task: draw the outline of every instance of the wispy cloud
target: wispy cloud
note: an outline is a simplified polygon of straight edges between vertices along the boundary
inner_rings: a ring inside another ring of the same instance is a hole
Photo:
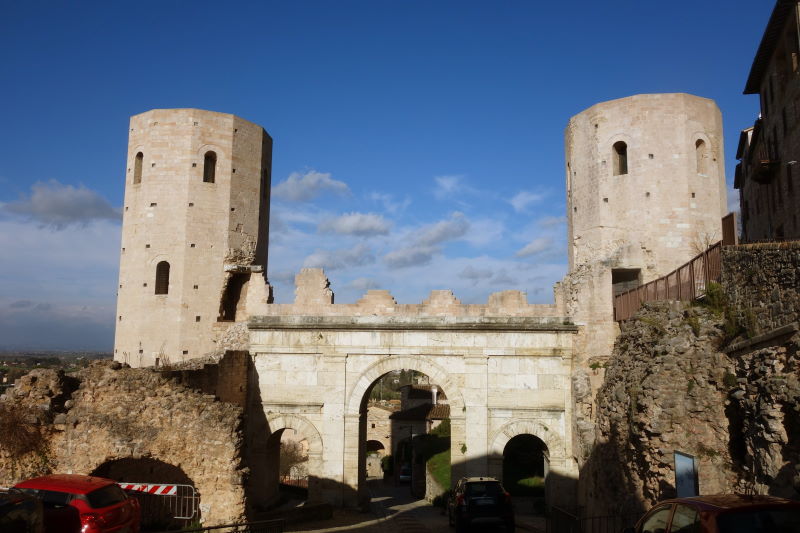
[[[32,186],[30,194],[16,202],[7,203],[2,207],[6,212],[22,216],[39,223],[43,226],[61,230],[71,225],[84,226],[95,220],[104,220],[119,221],[121,217],[120,210],[114,207],[97,192],[81,186],[64,185],[54,180],[44,182],[37,182]]]
[[[311,170],[303,174],[296,172],[291,173],[287,179],[272,188],[272,197],[294,202],[306,202],[315,198],[326,191],[341,195],[349,193],[349,188],[344,182],[332,179],[330,173],[321,173],[314,170]]]
[[[544,194],[535,193],[528,191],[520,191],[509,200],[510,205],[511,204],[515,211],[519,213],[527,211],[530,206],[541,202],[544,198]]]
[[[380,215],[371,213],[348,213],[335,218],[326,220],[319,224],[318,229],[321,233],[333,233],[345,235],[351,235],[364,237],[378,235],[384,235],[388,234],[392,224]]]
[[[437,199],[451,198],[452,196],[462,192],[465,188],[463,181],[463,176],[459,175],[444,175],[434,177],[435,184],[434,195]]]
[[[440,253],[440,248],[433,246],[423,246],[412,246],[393,251],[384,256],[384,262],[391,268],[404,268],[414,266],[420,266],[430,263],[436,253]]]
[[[567,219],[565,216],[548,216],[542,218],[537,221],[537,225],[543,228],[550,228],[559,226],[566,223]]]
[[[327,250],[318,250],[305,258],[304,267],[322,268],[328,270],[334,270],[351,267],[367,265],[375,262],[375,257],[370,248],[364,244],[360,244],[351,249]]]
[[[447,241],[457,239],[465,235],[470,228],[470,224],[465,215],[460,212],[453,212],[448,220],[443,220],[422,228],[417,234],[414,239],[417,244],[427,246],[438,244]]]
[[[403,211],[410,206],[412,202],[411,198],[407,196],[402,200],[396,200],[393,195],[389,194],[374,192],[372,192],[367,195],[368,200],[379,203],[388,214],[396,214]]]
[[[540,254],[550,250],[553,246],[553,241],[548,237],[540,237],[535,239],[518,251],[515,255],[518,257],[526,257]]]

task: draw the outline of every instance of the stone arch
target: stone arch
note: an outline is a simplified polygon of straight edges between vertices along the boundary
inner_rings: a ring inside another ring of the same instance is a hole
[[[309,444],[309,458],[313,454],[322,454],[322,449],[323,443],[321,435],[314,424],[306,418],[299,415],[291,414],[277,414],[267,418],[270,434],[273,434],[284,429],[293,429],[307,440]]]
[[[442,387],[447,395],[451,408],[451,419],[463,417],[464,402],[461,392],[445,369],[425,356],[421,355],[403,355],[399,356],[387,356],[374,363],[361,372],[349,394],[346,409],[346,415],[356,416],[361,412],[362,402],[369,387],[379,378],[390,371],[397,370],[410,369],[423,373],[429,377],[431,381]]]
[[[322,489],[323,469],[323,441],[320,433],[314,424],[305,417],[294,414],[279,414],[267,417],[267,421],[270,437],[285,429],[292,429],[307,440],[309,445],[308,456],[308,500],[313,501],[319,499]]]
[[[492,433],[489,440],[490,444],[489,449],[490,457],[499,457],[502,459],[504,449],[510,440],[517,435],[528,434],[532,435],[540,439],[548,448],[551,464],[556,461],[563,462],[566,458],[566,452],[563,440],[559,435],[539,421],[531,420],[515,420],[504,425],[499,429]]]

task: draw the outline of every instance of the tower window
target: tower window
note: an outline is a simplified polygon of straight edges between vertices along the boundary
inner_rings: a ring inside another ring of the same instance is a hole
[[[155,294],[168,294],[170,270],[170,264],[166,261],[162,261],[157,264],[156,268],[155,289]]]
[[[698,174],[703,175],[707,175],[707,162],[708,156],[706,143],[702,139],[698,139],[695,144],[696,152],[696,170]]]
[[[204,159],[204,163],[203,182],[208,183],[215,183],[215,172],[217,160],[216,152],[210,151],[205,153]]]
[[[613,146],[612,154],[613,164],[613,175],[624,175],[628,173],[628,164],[627,147],[626,143],[622,141],[618,141]]]
[[[141,183],[142,172],[143,160],[143,152],[138,152],[135,157],[133,183],[136,184]]]

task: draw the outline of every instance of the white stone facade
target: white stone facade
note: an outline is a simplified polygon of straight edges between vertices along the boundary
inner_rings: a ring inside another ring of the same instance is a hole
[[[371,292],[357,304],[301,303],[268,306],[270,313],[250,320],[251,349],[262,407],[271,433],[290,426],[309,440],[310,498],[321,498],[339,505],[354,505],[363,499],[367,399],[372,386],[380,377],[393,370],[410,369],[424,373],[445,391],[451,408],[452,479],[464,475],[502,475],[502,452],[507,441],[516,434],[529,433],[541,439],[549,449],[550,470],[575,480],[578,472],[571,453],[571,381],[573,342],[577,329],[551,310],[550,316],[542,316],[542,305],[516,305],[514,318],[498,311],[504,302],[524,300],[524,293],[501,293],[492,298],[496,306],[463,306],[447,291],[437,291],[428,302],[415,306],[400,306],[384,291]],[[298,299],[329,290],[320,270],[306,269],[298,277]],[[555,502],[570,492],[567,486],[554,484],[550,489]],[[384,305],[373,305],[380,295]]]

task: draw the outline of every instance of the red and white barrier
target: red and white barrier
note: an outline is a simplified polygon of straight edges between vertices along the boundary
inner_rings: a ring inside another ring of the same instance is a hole
[[[177,494],[177,485],[151,484],[120,483],[117,484],[124,490],[142,492],[155,495],[168,496],[173,496]]]

